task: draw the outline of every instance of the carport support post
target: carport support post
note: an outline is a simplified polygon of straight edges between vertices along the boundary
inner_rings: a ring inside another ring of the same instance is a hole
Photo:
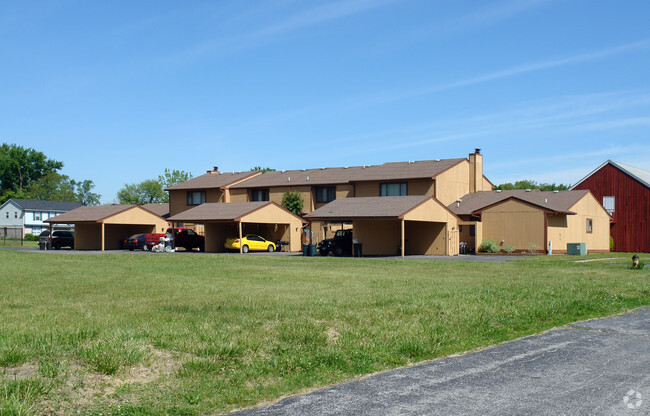
[[[240,248],[239,250],[241,255],[243,253],[243,249],[242,248],[243,244],[242,228],[242,224],[241,219],[238,223],[239,240],[240,244]]]
[[[101,224],[101,251],[103,252],[105,249],[105,225],[103,221]]]
[[[405,256],[405,221],[403,218],[401,221],[401,257],[404,258]]]

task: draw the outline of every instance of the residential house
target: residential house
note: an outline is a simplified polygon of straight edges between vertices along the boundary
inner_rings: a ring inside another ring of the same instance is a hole
[[[37,235],[50,226],[43,221],[77,208],[82,205],[75,202],[49,201],[20,199],[10,199],[0,206],[0,230],[5,235],[19,238],[27,234],[32,234]],[[59,228],[73,228],[68,224],[61,224]]]
[[[608,160],[578,182],[570,189],[579,190],[589,189],[612,216],[610,232],[613,242],[613,251],[622,252],[650,252],[650,172],[645,170],[610,160]]]
[[[518,252],[530,251],[545,252],[551,247],[553,253],[567,253],[567,243],[586,243],[588,252],[609,252],[609,230],[610,216],[591,192],[584,190],[566,191],[513,190],[505,191],[496,190],[471,193],[463,196],[455,202],[448,205],[449,209],[462,220],[459,224],[459,241],[466,243],[469,250],[476,250],[484,240],[495,240],[502,250],[511,247]]]

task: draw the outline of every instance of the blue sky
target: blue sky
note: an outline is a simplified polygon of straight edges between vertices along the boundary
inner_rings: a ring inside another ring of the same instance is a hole
[[[75,179],[92,179],[104,202],[112,202],[122,185],[157,177],[166,168],[184,170],[197,176],[216,165],[223,171],[241,171],[260,165],[282,170],[463,157],[477,147],[482,149],[485,175],[496,184],[524,179],[573,184],[609,158],[650,171],[650,3],[646,0],[606,1],[595,0],[445,1],[426,0],[266,1],[123,1],[27,0],[0,2],[0,141],[34,148],[65,164],[62,172]]]

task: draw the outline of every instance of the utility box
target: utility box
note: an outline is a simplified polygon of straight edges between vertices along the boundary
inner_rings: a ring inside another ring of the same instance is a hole
[[[567,243],[567,254],[570,255],[586,255],[587,253],[587,244],[585,243]]]

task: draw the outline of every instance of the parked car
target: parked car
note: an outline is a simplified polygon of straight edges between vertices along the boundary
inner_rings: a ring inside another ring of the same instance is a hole
[[[182,247],[186,249],[184,250],[190,251],[195,248],[202,252],[205,251],[205,237],[196,233],[196,232],[190,229],[180,228],[181,229],[176,228],[174,235],[174,247]]]
[[[260,236],[250,234],[245,236],[241,240],[238,238],[228,238],[223,246],[228,250],[240,250],[244,253],[251,251],[265,251],[272,252],[276,250],[276,244],[267,240]]]
[[[147,244],[147,233],[141,233],[139,234],[135,234],[121,241],[121,245],[122,249],[127,249],[131,251],[136,249],[140,249],[145,251],[151,248]]]
[[[39,238],[39,243],[49,244],[52,248],[59,250],[63,247],[69,247],[74,250],[74,232],[70,231],[62,230],[54,230],[51,237],[49,230],[47,230],[40,233]]]
[[[336,256],[351,255],[353,244],[352,230],[338,230],[333,238],[323,240],[318,244],[317,248],[321,256],[326,256],[332,253]]]

